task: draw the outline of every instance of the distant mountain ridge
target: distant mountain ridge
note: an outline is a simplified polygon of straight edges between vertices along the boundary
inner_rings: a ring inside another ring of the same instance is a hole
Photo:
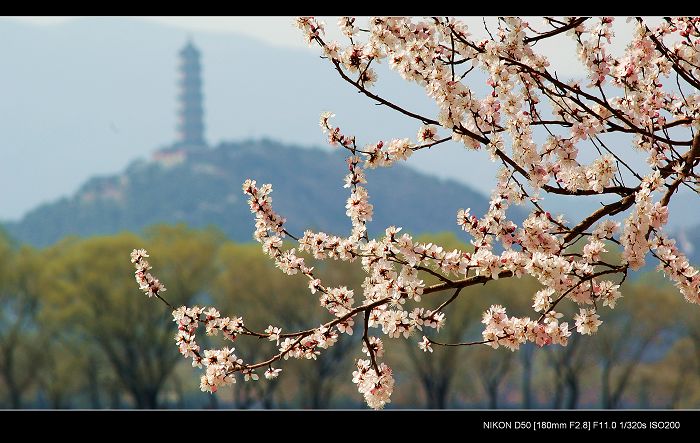
[[[0,116],[0,188],[0,221],[16,222],[39,204],[73,193],[91,177],[122,172],[134,158],[150,154],[172,138],[176,126],[177,54],[190,35],[202,54],[206,139],[214,142],[266,137],[303,146],[322,146],[327,141],[317,125],[320,112],[331,111],[337,114],[335,122],[345,133],[357,136],[360,144],[414,136],[420,123],[384,106],[377,106],[342,80],[318,51],[279,47],[240,35],[210,32],[185,32],[180,28],[127,17],[83,17],[58,25],[36,26],[0,18],[0,57],[4,63],[0,75]],[[487,195],[493,187],[500,163],[488,161],[488,152],[469,150],[452,140],[435,149],[418,151],[406,164],[422,172],[452,178]],[[376,92],[421,115],[435,115],[438,107],[420,86],[407,84],[384,63],[376,66],[379,77]],[[696,194],[683,187],[670,203],[669,232],[683,227],[697,230],[700,211]],[[544,195],[543,207],[553,213],[564,213],[569,221],[580,220],[600,207],[600,196],[574,198],[558,195]],[[482,98],[491,91],[484,81],[469,82],[473,92]],[[626,142],[620,142],[621,149],[634,149]]]
[[[343,81],[317,50],[277,47],[242,35],[210,32],[187,32],[175,27],[128,17],[83,17],[58,25],[37,26],[0,19],[0,56],[4,62],[0,75],[0,146],[0,187],[13,191],[0,193],[0,221],[17,221],[39,204],[73,193],[92,176],[119,173],[135,158],[150,154],[174,138],[177,121],[178,52],[190,36],[201,53],[205,126],[205,138],[214,145],[222,140],[238,140],[267,137],[287,143],[309,146],[324,146],[327,140],[317,124],[320,113],[330,110],[337,114],[337,124],[363,144],[415,135],[420,122],[409,119],[387,107],[376,105]],[[487,161],[487,154],[467,150],[455,142],[447,142],[438,149],[418,152],[408,163],[423,172],[453,178],[487,194],[498,166]],[[384,63],[375,67],[380,77],[378,88],[388,97],[395,97],[402,106],[425,115],[437,113],[437,107],[420,86],[408,85]],[[481,158],[487,162],[465,174],[462,166]]]
[[[695,227],[687,228],[682,228],[676,231],[674,236],[680,249],[689,257],[691,263],[696,264],[700,264],[700,225],[696,225]]]
[[[6,224],[7,231],[19,241],[41,247],[51,244],[68,235],[86,236],[111,234],[124,230],[138,231],[151,224],[184,222],[193,227],[216,226],[232,239],[238,241],[251,241],[255,222],[240,187],[246,178],[273,185],[273,207],[286,219],[289,231],[299,233],[308,228],[346,236],[350,229],[350,222],[345,213],[345,202],[349,194],[343,186],[343,178],[347,170],[343,153],[324,150],[294,147],[266,139],[240,142],[224,142],[213,148],[186,150],[173,147],[157,151],[151,160],[133,161],[121,174],[91,178],[73,195],[32,209],[20,221]],[[374,206],[374,217],[369,226],[370,233],[380,233],[389,225],[401,226],[407,231],[415,233],[450,231],[457,232],[456,210],[470,206],[475,214],[481,214],[488,209],[487,197],[462,184],[429,176],[402,165],[390,168],[367,171],[370,201]]]

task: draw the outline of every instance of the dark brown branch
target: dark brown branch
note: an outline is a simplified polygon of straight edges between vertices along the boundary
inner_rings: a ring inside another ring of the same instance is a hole
[[[642,20],[638,16],[637,20],[640,24],[644,24],[645,29],[649,37],[654,43],[657,49],[658,50],[663,53],[665,57],[671,60],[674,71],[679,75],[687,82],[691,85],[696,88],[700,88],[700,82],[687,72],[678,62],[677,58],[673,57],[671,53],[665,45],[657,39]]]
[[[542,313],[538,320],[538,323],[541,323],[545,318],[548,313],[552,312],[557,305],[570,293],[575,289],[585,283],[593,280],[594,278],[609,274],[624,273],[625,277],[626,276],[628,265],[625,265],[617,268],[605,270],[591,275],[587,277],[583,278],[573,286],[568,289],[564,292],[555,300],[553,302],[546,311]]]
[[[692,148],[683,156],[684,163],[683,167],[677,178],[669,187],[669,188],[663,197],[660,203],[664,206],[667,206],[670,200],[672,195],[691,171],[696,161],[700,160],[700,133],[697,133],[693,139]]]
[[[415,266],[415,269],[426,272],[436,277],[444,282],[448,284],[452,284],[455,282],[437,272],[430,269],[430,268],[424,266],[418,265],[420,266]],[[407,264],[406,262],[400,261],[399,262],[403,264]]]
[[[574,19],[566,25],[557,28],[551,31],[546,32],[534,37],[528,37],[523,40],[525,44],[527,44],[551,37],[565,32],[569,30],[577,27],[586,21],[590,17],[584,17],[582,18]]]
[[[467,342],[455,343],[446,343],[438,342],[426,337],[430,343],[436,345],[449,347],[466,346],[471,346],[490,343],[496,340],[487,340]],[[507,337],[499,337],[499,339],[505,338]]]
[[[454,288],[462,288],[479,284],[486,283],[494,279],[493,277],[481,276],[473,276],[465,279],[454,281],[451,283],[440,283],[427,287],[423,290],[423,294],[426,294],[438,292]],[[513,275],[512,271],[502,271],[498,274],[498,278],[505,278],[510,277]]]
[[[448,141],[452,139],[451,137],[444,137],[446,138],[439,139],[433,142],[429,143],[428,143],[410,148],[414,151],[417,151],[422,149],[429,148]]]
[[[627,209],[635,202],[635,194],[631,194],[618,201],[609,205],[605,205],[584,219],[567,234],[564,238],[564,243],[568,243],[591,226],[598,220],[607,215],[614,215]]]
[[[628,188],[623,186],[605,187],[602,192],[598,192],[591,190],[580,190],[572,191],[544,184],[541,188],[548,193],[566,195],[584,195],[613,194],[627,195],[631,194],[637,190],[634,188]],[[496,154],[505,162],[512,167],[524,177],[530,181],[529,173],[524,168],[519,165],[500,149],[496,149]]]
[[[371,361],[371,363],[375,371],[377,376],[380,377],[380,371],[376,359],[375,354],[368,337],[368,325],[369,315],[368,311],[364,311],[364,324],[363,341],[365,342]]]
[[[454,301],[459,295],[463,287],[459,287],[451,297],[440,305],[434,310],[431,312],[434,314],[440,312],[448,305]]]
[[[577,196],[611,194],[616,194],[623,196],[631,194],[637,191],[640,188],[631,188],[623,186],[616,186],[606,187],[600,192],[593,190],[577,190],[573,191],[562,188],[559,188],[548,185],[543,185],[542,187],[546,192],[554,194]]]
[[[408,116],[421,121],[425,124],[433,124],[438,126],[442,126],[437,121],[421,115],[411,112],[369,91],[362,85],[358,82],[352,79],[345,73],[337,60],[330,58],[336,70],[345,81],[351,84],[362,93],[368,97],[401,113]],[[317,42],[323,47],[327,46],[325,43],[320,37],[316,37]]]

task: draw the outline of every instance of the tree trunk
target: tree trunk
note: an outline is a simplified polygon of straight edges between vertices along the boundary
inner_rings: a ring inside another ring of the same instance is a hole
[[[211,409],[219,409],[219,402],[217,394],[213,393],[212,392],[209,396],[209,403],[208,408]]]
[[[49,396],[49,402],[52,409],[62,409],[66,407],[66,406],[63,402],[63,398],[61,394],[59,393],[54,393]]]
[[[575,375],[570,372],[569,373],[566,378],[569,395],[567,405],[567,409],[577,409],[578,405],[579,395],[579,388],[578,381]]]
[[[20,409],[22,405],[21,392],[15,380],[12,368],[14,364],[14,354],[12,348],[5,356],[6,360],[1,368],[4,381],[9,395],[10,403],[10,407],[14,409]]]
[[[102,409],[101,399],[100,401],[99,383],[96,370],[90,370],[88,374],[88,393],[92,410],[93,409]],[[94,366],[92,369],[96,369]]]
[[[22,405],[21,394],[14,384],[10,385],[8,383],[8,388],[11,408],[16,409],[21,409]]]
[[[185,409],[185,396],[183,387],[180,379],[177,374],[173,374],[172,381],[173,379],[173,387],[175,392],[176,402],[176,407],[179,409]]]
[[[314,409],[322,409],[324,402],[322,392],[322,388],[321,386],[317,386],[314,388],[312,388],[311,397],[311,408]]]
[[[562,373],[561,375],[562,368],[556,364],[555,369],[555,382],[554,395],[552,399],[552,409],[561,409],[563,401],[564,393],[564,384],[562,380]]]
[[[605,362],[603,366],[602,374],[601,387],[601,401],[603,409],[610,409],[612,408],[611,404],[610,383],[611,370],[609,362]]]
[[[449,380],[445,377],[441,375],[434,377],[426,373],[425,376],[421,377],[422,383],[426,393],[427,407],[429,409],[445,409],[447,405],[448,390]]]
[[[157,401],[158,389],[144,389],[133,392],[136,402],[136,409],[157,409],[158,405]]]
[[[262,398],[262,407],[265,409],[275,409],[274,394],[275,390],[272,384],[277,382],[274,380],[267,382],[271,384],[265,392]]]
[[[488,401],[488,409],[498,409],[498,383],[490,383],[487,389]]]
[[[436,407],[439,409],[444,409],[447,407],[448,389],[448,385],[449,381],[444,378],[439,381],[436,391]]]
[[[264,409],[275,409],[276,397],[275,395],[278,387],[279,387],[279,379],[273,379],[266,381],[266,385],[261,396],[261,404]]]
[[[112,387],[109,392],[109,400],[110,408],[113,409],[120,409],[121,407],[121,396],[119,390]]]
[[[524,409],[530,409],[533,407],[532,394],[532,360],[533,350],[532,346],[526,344],[521,351],[523,369],[522,378],[522,404]]]

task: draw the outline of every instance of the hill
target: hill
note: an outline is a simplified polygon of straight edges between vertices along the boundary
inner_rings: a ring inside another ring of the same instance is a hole
[[[202,53],[206,138],[212,142],[267,137],[287,143],[305,146],[325,144],[325,138],[317,125],[320,112],[331,111],[337,114],[336,122],[346,133],[356,135],[361,144],[414,135],[419,124],[384,106],[377,106],[344,82],[316,50],[279,47],[234,33],[186,32],[177,27],[126,17],[85,17],[46,27],[31,25],[0,18],[0,56],[4,62],[0,75],[0,149],[3,155],[0,165],[0,188],[12,191],[0,193],[0,221],[17,221],[38,205],[73,193],[92,176],[119,173],[136,157],[149,154],[173,137],[176,124],[177,54],[190,35]],[[467,150],[453,141],[436,150],[418,152],[407,164],[420,171],[459,181],[488,195],[500,164],[488,161],[488,152]],[[407,84],[385,64],[375,66],[379,75],[377,90],[403,107],[427,115],[437,113],[435,104],[420,86]],[[577,199],[548,195],[543,205],[552,213],[564,212],[569,220],[582,219],[601,206],[599,196]],[[693,192],[683,188],[671,202],[670,229],[693,226],[700,218],[700,206]],[[628,164],[645,164],[643,158],[624,137],[612,144],[619,146]],[[491,88],[477,80],[470,85],[478,96],[484,97]],[[581,150],[582,157],[594,151]]]
[[[690,262],[696,264],[700,263],[700,224],[692,228],[682,228],[677,231],[675,237],[677,239],[679,248],[686,253],[689,258]]]
[[[275,209],[287,219],[289,231],[299,233],[308,227],[345,236],[351,227],[344,208],[349,191],[341,186],[347,169],[342,153],[317,149],[303,149],[264,139],[255,141],[221,143],[214,148],[185,151],[172,148],[160,150],[148,161],[142,160],[133,162],[120,174],[93,178],[84,183],[74,195],[38,207],[30,211],[18,222],[8,223],[5,228],[18,240],[38,246],[49,245],[68,235],[84,236],[109,234],[125,230],[139,230],[151,224],[184,222],[193,227],[216,226],[232,239],[238,241],[251,241],[254,223],[240,186],[246,178],[273,184],[273,202]],[[372,222],[369,226],[370,232],[378,233],[393,224],[415,233],[447,231],[458,231],[455,220],[457,209],[469,207],[477,214],[483,213],[489,205],[486,197],[455,181],[437,179],[401,165],[392,168],[368,171],[368,190],[376,211]]]
[[[16,221],[37,205],[73,193],[92,176],[119,173],[135,158],[149,154],[175,137],[178,53],[190,35],[202,54],[206,138],[214,145],[221,141],[269,137],[292,145],[309,146],[325,144],[325,137],[316,124],[323,110],[337,113],[337,123],[363,143],[390,138],[413,136],[420,125],[383,106],[376,106],[344,82],[314,50],[277,47],[233,33],[187,32],[174,27],[126,17],[86,17],[55,25],[35,26],[0,19],[0,34],[6,44],[0,44],[3,68],[0,72],[0,147],[5,155],[0,165],[0,187],[14,191],[0,194],[0,221]],[[489,162],[487,153],[476,153],[451,142],[425,156],[421,151],[409,163],[421,171],[455,179],[487,193],[498,165]],[[378,65],[381,90],[405,107],[423,113],[434,113],[436,106],[420,87],[405,84],[396,73],[389,73],[386,65]],[[463,175],[462,165],[481,160],[484,166]],[[16,186],[26,181],[31,176],[32,186]]]

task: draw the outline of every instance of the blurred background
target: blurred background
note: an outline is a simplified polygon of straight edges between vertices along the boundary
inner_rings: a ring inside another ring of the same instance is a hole
[[[278,380],[238,383],[213,395],[199,392],[199,372],[178,354],[169,310],[139,292],[127,254],[134,248],[148,248],[156,275],[168,286],[167,297],[173,304],[214,305],[226,316],[243,316],[249,326],[259,331],[274,323],[291,331],[317,325],[327,317],[303,277],[283,276],[252,241],[254,222],[239,187],[246,178],[273,184],[275,209],[288,219],[289,230],[299,233],[308,228],[346,236],[351,226],[345,214],[344,155],[327,147],[317,122],[321,112],[331,110],[343,132],[356,133],[360,144],[400,137],[414,138],[419,126],[361,97],[338,77],[314,49],[307,48],[289,17],[149,17],[0,17],[0,116],[0,371],[0,408],[360,408],[365,404],[351,381],[355,358],[362,357],[360,335],[346,336],[315,361],[287,361]],[[606,327],[593,337],[574,337],[566,348],[526,347],[515,353],[483,347],[448,349],[425,354],[417,346],[418,337],[396,340],[382,336],[397,382],[391,408],[700,408],[700,312],[663,279],[650,259],[647,267],[628,278],[616,310],[600,312]],[[478,215],[486,211],[496,168],[485,152],[468,151],[453,143],[419,152],[404,166],[369,172],[369,193],[376,210],[370,234],[395,224],[425,240],[469,250],[468,238],[456,228],[456,210],[469,207]],[[481,337],[480,314],[493,303],[504,303],[514,315],[532,315],[532,297],[540,284],[525,278],[469,288],[447,313],[447,325],[435,339],[453,342]],[[669,228],[695,263],[700,263],[700,206],[689,192],[675,197]],[[406,84],[383,65],[377,89],[406,107],[430,114],[435,108],[420,88]],[[357,265],[313,262],[324,280],[360,291],[364,275]],[[602,203],[595,197],[569,201],[547,197],[542,205],[573,220],[589,213]],[[242,337],[234,346],[247,359],[256,360],[274,352],[274,345]],[[576,76],[575,62],[566,47],[548,48],[561,76]],[[619,146],[632,164],[644,164],[627,142]],[[333,18],[326,18],[329,38],[340,38]],[[475,34],[483,31],[481,19],[469,18]],[[630,31],[623,19],[616,34],[624,38]],[[216,336],[202,346],[222,346]],[[516,208],[510,215],[518,221],[525,214]]]

